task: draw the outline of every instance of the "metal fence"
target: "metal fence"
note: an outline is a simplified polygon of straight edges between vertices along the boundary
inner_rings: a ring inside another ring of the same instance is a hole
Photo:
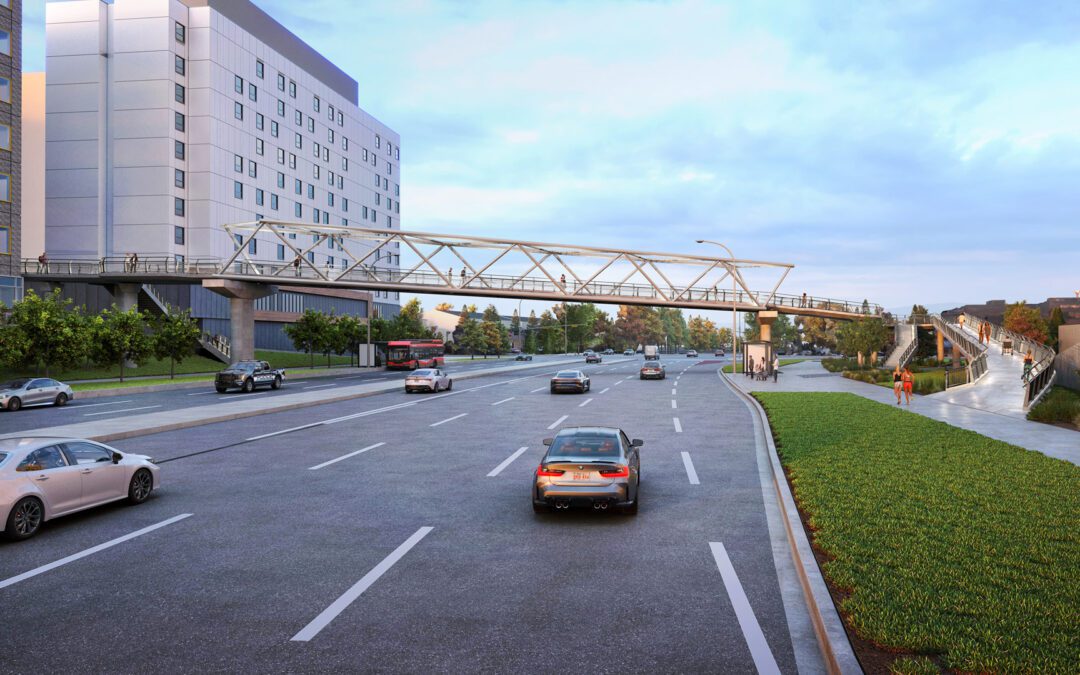
[[[960,375],[946,376],[946,387],[977,382],[987,371],[986,347],[971,338],[961,329],[946,322],[938,315],[932,315],[930,319],[933,326],[945,336],[955,346],[961,351],[968,360],[962,382]]]
[[[971,314],[965,314],[965,320],[977,329],[981,326],[989,327],[989,338],[1004,345],[1008,342],[1012,344],[1013,354],[1018,353],[1025,356],[1031,352],[1033,364],[1031,369],[1023,374],[1019,385],[1025,388],[1024,408],[1029,407],[1050,389],[1056,378],[1055,364],[1057,355],[1054,349],[1045,344]]]

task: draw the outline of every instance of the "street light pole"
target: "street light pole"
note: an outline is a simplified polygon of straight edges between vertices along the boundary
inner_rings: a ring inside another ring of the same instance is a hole
[[[733,268],[731,274],[733,281],[733,293],[731,301],[732,307],[732,374],[735,374],[736,348],[737,318],[736,307],[737,282]],[[706,243],[719,246],[726,250],[730,258],[734,259],[735,257],[730,248],[723,244],[715,241],[702,239],[695,242],[701,244]]]

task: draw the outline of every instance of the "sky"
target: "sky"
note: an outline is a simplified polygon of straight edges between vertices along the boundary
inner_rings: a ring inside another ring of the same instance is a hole
[[[401,212],[403,228],[598,246],[709,254],[695,239],[722,240],[740,257],[794,263],[783,291],[876,302],[889,308],[1073,295],[1080,282],[1080,3],[971,0],[888,2],[800,2],[409,0],[374,2],[347,0],[255,0],[258,5],[360,82],[360,106],[401,134]],[[24,1],[24,69],[44,69],[43,1]],[[508,313],[517,301],[495,303]]]

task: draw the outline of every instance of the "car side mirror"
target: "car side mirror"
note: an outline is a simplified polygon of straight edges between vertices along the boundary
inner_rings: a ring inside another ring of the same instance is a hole
[[[642,447],[644,444],[642,439],[633,439],[630,444],[634,447]]]
[[[551,446],[553,443],[553,438],[546,438],[544,439],[543,440],[543,445],[547,446]]]
[[[122,459],[123,457],[120,453],[116,452],[112,452],[112,461],[114,464],[118,464]]]

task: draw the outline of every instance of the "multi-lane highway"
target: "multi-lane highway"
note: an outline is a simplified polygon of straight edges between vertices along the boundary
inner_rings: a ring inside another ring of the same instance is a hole
[[[582,395],[550,395],[550,368],[464,380],[449,393],[410,396],[401,391],[120,441],[117,448],[151,454],[161,465],[164,484],[143,506],[107,506],[47,523],[38,537],[0,546],[0,670],[309,672],[313,671],[490,672],[795,672],[797,646],[792,639],[767,525],[750,413],[717,377],[719,363],[671,357],[666,381],[639,381],[639,358],[612,357],[600,366],[580,366],[592,377],[592,391]],[[547,436],[576,425],[617,426],[643,441],[641,509],[636,516],[588,511],[534,515],[528,491]]]

